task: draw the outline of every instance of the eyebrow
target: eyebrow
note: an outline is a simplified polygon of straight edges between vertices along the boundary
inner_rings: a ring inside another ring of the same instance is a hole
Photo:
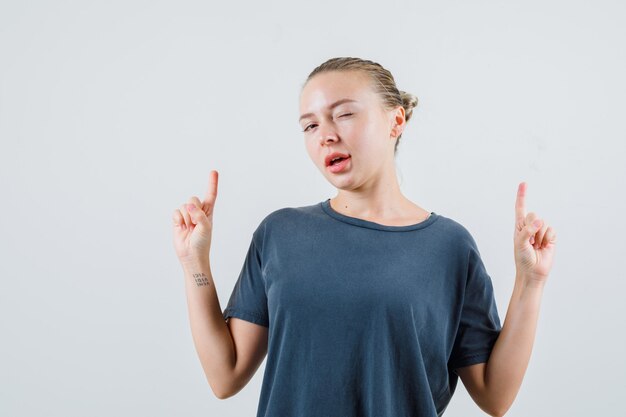
[[[347,98],[343,98],[343,99],[338,100],[327,107],[332,110],[334,108],[344,103],[351,102],[356,102],[356,100]],[[307,113],[302,115],[301,115],[299,119],[299,123],[302,119],[315,115],[312,113]]]

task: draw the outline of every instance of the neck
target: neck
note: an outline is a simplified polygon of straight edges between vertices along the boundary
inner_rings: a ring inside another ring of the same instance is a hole
[[[393,180],[387,181],[381,181],[377,184],[365,189],[353,190],[338,190],[338,194],[330,200],[331,207],[339,212],[353,217],[386,220],[394,220],[406,218],[414,218],[421,209],[405,197],[400,190],[397,180],[394,176]]]

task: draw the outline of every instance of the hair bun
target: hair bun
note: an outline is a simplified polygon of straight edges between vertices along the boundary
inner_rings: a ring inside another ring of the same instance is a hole
[[[405,112],[405,121],[408,122],[412,115],[413,109],[417,106],[418,102],[418,98],[414,95],[401,90],[399,90]]]

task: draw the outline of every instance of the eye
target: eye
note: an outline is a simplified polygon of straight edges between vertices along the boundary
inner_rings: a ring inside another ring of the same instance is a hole
[[[315,126],[317,125],[313,123],[314,124],[307,125],[303,131],[301,132],[306,132],[308,131],[310,127]],[[339,117],[350,116],[354,114],[352,113],[347,113],[339,116]]]

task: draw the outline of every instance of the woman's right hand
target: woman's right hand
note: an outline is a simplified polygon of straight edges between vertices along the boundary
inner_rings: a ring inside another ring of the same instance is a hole
[[[183,266],[201,263],[209,263],[209,258],[213,221],[213,214],[215,202],[217,196],[218,172],[212,169],[209,178],[209,184],[202,202],[195,196],[190,197],[187,203],[182,204],[180,208],[175,210],[173,214],[174,232],[174,245],[178,258]]]

